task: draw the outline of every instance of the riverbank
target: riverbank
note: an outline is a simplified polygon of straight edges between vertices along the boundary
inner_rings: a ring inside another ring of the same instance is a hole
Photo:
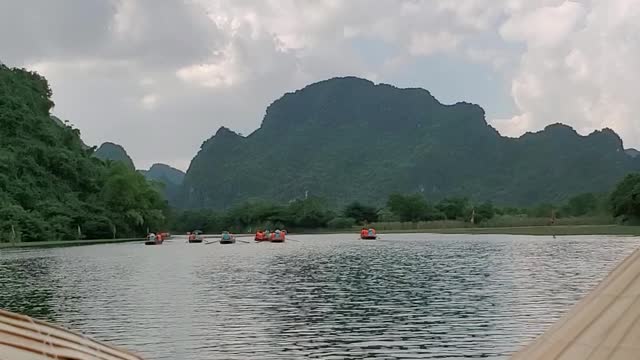
[[[400,230],[388,230],[383,232],[387,234],[396,233],[422,233],[445,234],[491,234],[544,236],[595,235],[640,236],[640,226],[608,225],[555,225],[553,226],[533,226],[511,227],[476,227],[454,228],[439,228]]]
[[[79,246],[100,244],[117,243],[121,243],[139,241],[144,241],[144,238],[127,238],[123,239],[107,239],[85,240],[52,241],[25,242],[7,243],[0,243],[0,249],[5,248],[14,248],[37,247],[47,247],[70,246]]]

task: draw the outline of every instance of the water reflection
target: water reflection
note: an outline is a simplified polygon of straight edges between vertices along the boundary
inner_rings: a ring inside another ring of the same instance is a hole
[[[639,243],[635,238],[541,238],[498,236],[452,236],[408,235],[386,236],[384,241],[366,242],[353,240],[353,236],[299,236],[299,242],[226,246],[189,245],[177,240],[157,248],[133,244],[6,252],[0,255],[0,306],[51,319],[94,336],[139,351],[150,359],[213,359],[384,358],[397,359],[420,358],[504,358],[551,324]]]
[[[3,295],[0,295],[0,307],[11,309],[17,312],[22,313],[30,314],[41,319],[50,320],[55,319],[54,312],[54,296],[55,280],[51,275],[51,264],[57,260],[49,257],[36,257],[32,258],[17,258],[10,261],[0,261],[0,285]],[[49,286],[42,287],[38,285],[49,282]]]

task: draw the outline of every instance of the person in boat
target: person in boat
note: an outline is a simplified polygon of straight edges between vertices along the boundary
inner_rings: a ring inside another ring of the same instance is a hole
[[[154,233],[150,233],[150,235],[149,233],[147,237],[149,242],[150,241],[156,242],[156,235]]]
[[[264,239],[266,240],[270,240],[271,238],[271,234],[270,230],[266,229],[268,230],[265,230],[264,235]]]
[[[361,231],[361,237],[363,238],[368,236],[368,230],[366,228],[362,228]]]
[[[196,240],[196,236],[195,233],[188,233],[189,237],[188,235],[188,240],[191,241],[192,241]]]
[[[276,229],[274,233],[273,238],[275,240],[281,240],[282,233],[281,232],[279,229]]]
[[[256,234],[255,239],[257,241],[263,241],[264,239],[265,234],[264,233],[262,230],[258,230]]]
[[[162,233],[158,233],[156,237],[156,243],[161,243],[163,242],[163,238]]]
[[[376,236],[375,229],[371,228],[369,228],[368,231],[368,236]]]
[[[222,234],[221,238],[222,240],[226,240],[227,241],[232,239],[232,238],[231,234],[227,231],[224,231]]]

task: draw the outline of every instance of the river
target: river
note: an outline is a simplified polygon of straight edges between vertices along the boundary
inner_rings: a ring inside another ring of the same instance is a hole
[[[425,358],[451,359],[468,358],[504,359],[548,327],[601,280],[619,262],[640,245],[640,239],[628,237],[541,237],[478,235],[385,235],[381,241],[356,241],[356,235],[290,236],[294,240],[283,244],[259,243],[224,245],[187,244],[181,237],[157,247],[135,243],[43,249],[0,249],[0,307],[38,317],[137,352],[149,359],[345,359],[375,358],[396,359]]]

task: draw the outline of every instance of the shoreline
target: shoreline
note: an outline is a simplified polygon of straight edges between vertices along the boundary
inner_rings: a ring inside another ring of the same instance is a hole
[[[445,228],[419,229],[395,230],[380,230],[379,233],[397,234],[408,233],[450,234],[507,235],[551,236],[576,236],[580,235],[589,236],[609,235],[614,236],[640,236],[640,226],[610,225],[556,225],[552,226],[532,226],[510,227],[491,227]]]
[[[384,230],[379,230],[378,234],[382,235],[391,234],[414,234],[489,235],[513,235],[538,236],[640,236],[640,226],[610,225],[556,225],[552,226],[529,226],[507,227],[475,227],[453,228],[436,228]],[[83,246],[90,245],[133,242],[146,240],[142,238],[125,238],[123,239],[68,240],[60,241],[45,241],[10,243],[0,243],[0,249],[39,247]],[[315,230],[292,232],[288,234],[292,236],[301,235],[336,235],[356,233],[358,230]],[[206,234],[204,238],[217,238],[219,235]],[[242,237],[254,236],[252,234],[238,234]]]
[[[140,241],[144,241],[144,238],[125,238],[123,239],[106,239],[84,240],[72,240],[50,241],[23,242],[9,243],[0,243],[0,249],[22,248],[33,247],[46,247],[69,246],[79,246],[116,243],[120,243]]]
[[[378,234],[382,235],[389,234],[437,234],[484,235],[517,235],[540,236],[579,236],[577,235],[590,236],[610,235],[613,236],[640,236],[640,226],[612,225],[541,225],[539,226],[488,227],[463,227],[441,228],[396,229],[377,229]],[[328,230],[315,230],[295,232],[288,233],[291,235],[315,235],[348,234],[353,233],[356,234],[360,229]]]

